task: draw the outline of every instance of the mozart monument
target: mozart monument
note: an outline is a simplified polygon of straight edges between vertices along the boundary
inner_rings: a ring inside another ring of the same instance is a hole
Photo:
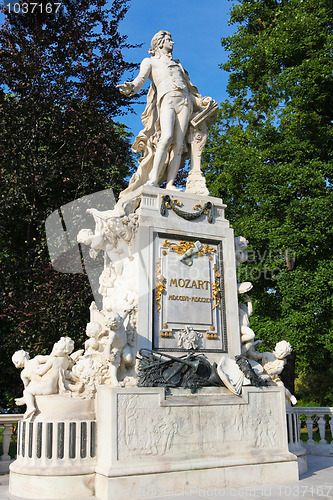
[[[13,498],[61,500],[78,499],[115,500],[121,498],[137,499],[170,496],[190,486],[192,492],[295,480],[305,464],[301,448],[297,456],[288,450],[286,406],[296,401],[279,378],[291,349],[287,341],[278,342],[273,353],[261,352],[249,319],[252,313],[251,282],[237,283],[236,268],[247,260],[247,240],[241,236],[235,238],[225,214],[223,200],[210,196],[201,170],[201,154],[207,138],[208,128],[216,118],[218,107],[213,98],[201,96],[179,61],[173,58],[173,43],[170,33],[160,30],[151,41],[150,57],[143,60],[137,78],[119,86],[119,91],[130,96],[139,91],[148,78],[151,82],[142,118],[143,128],[134,141],[133,150],[142,154],[136,171],[116,204],[103,210],[89,205],[87,212],[92,224],[77,231],[77,240],[87,252],[87,259],[101,264],[95,301],[91,304],[85,344],[74,349],[74,342],[68,337],[60,338],[49,355],[31,358],[24,350],[12,354],[15,366],[22,371],[23,393],[16,403],[27,407],[18,432],[18,456],[11,466],[9,491]],[[188,158],[191,165],[184,192],[175,186],[177,174]]]

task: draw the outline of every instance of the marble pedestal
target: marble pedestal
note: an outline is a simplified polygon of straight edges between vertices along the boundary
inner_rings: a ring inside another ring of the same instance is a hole
[[[97,397],[98,429],[98,451],[96,468],[95,495],[100,500],[115,500],[121,498],[135,499],[179,495],[181,491],[194,493],[201,491],[298,480],[297,457],[288,451],[284,394],[283,388],[264,388],[244,387],[242,397],[233,396],[226,388],[204,388],[199,394],[191,395],[188,390],[174,389],[169,396],[163,388],[131,388],[121,389],[101,387]]]
[[[9,493],[13,499],[57,500],[74,499],[82,500],[93,497],[94,493],[96,454],[96,434],[95,401],[70,398],[59,395],[36,396],[37,411],[33,418],[19,422],[17,458],[10,466]]]
[[[11,465],[9,492],[13,497],[34,500],[82,500],[89,497],[98,500],[134,499],[179,495],[183,490],[185,495],[208,490],[298,480],[297,457],[288,451],[284,387],[243,387],[242,396],[235,396],[225,387],[202,388],[196,395],[184,389],[170,389],[136,386],[134,365],[127,373],[125,367],[120,367],[116,376],[124,387],[107,385],[115,382],[108,379],[98,386],[96,399],[88,400],[55,395],[36,397],[38,411],[31,419],[20,423],[17,460]],[[211,363],[220,361],[222,355],[233,358],[241,352],[238,306],[234,235],[224,214],[225,206],[221,199],[143,186],[133,193],[135,229],[129,230],[125,222],[111,220],[107,235],[114,231],[119,240],[117,248],[107,250],[104,272],[111,278],[103,284],[103,308],[100,312],[94,303],[91,307],[91,321],[106,325],[107,311],[131,311],[130,344],[134,358],[142,348],[157,350],[165,355],[182,356],[191,350],[206,356]]]
[[[189,193],[170,191],[154,187],[144,186],[132,194],[141,202],[136,212],[138,216],[138,227],[135,237],[130,243],[133,260],[127,263],[134,270],[130,275],[135,276],[138,301],[137,336],[137,352],[141,348],[148,348],[179,356],[194,348],[205,354],[211,363],[220,361],[222,354],[228,354],[231,358],[240,353],[240,343],[234,237],[234,233],[225,217],[225,206],[222,199]],[[189,329],[194,331],[195,339],[191,348],[187,337]],[[201,251],[196,251],[195,244],[201,245]],[[186,258],[193,251],[193,255]]]

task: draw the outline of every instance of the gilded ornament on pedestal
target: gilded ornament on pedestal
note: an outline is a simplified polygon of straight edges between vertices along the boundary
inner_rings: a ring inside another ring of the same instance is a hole
[[[187,251],[195,246],[195,242],[181,240],[178,244],[174,243],[171,243],[167,240],[165,240],[163,246],[168,248],[172,251],[176,252],[180,255],[184,254]],[[207,244],[202,246],[202,247],[197,254],[198,258],[208,254],[209,255],[215,253],[216,251],[215,249]]]
[[[161,259],[160,257],[157,261],[156,272],[156,279],[157,277],[156,284],[156,296],[155,300],[157,305],[157,309],[159,313],[161,309],[161,297],[165,289],[166,278],[162,275],[161,270]]]
[[[211,223],[213,222],[213,206],[211,202],[206,202],[204,205],[196,204],[193,209],[198,211],[194,213],[182,210],[178,207],[182,206],[182,203],[177,200],[172,200],[169,195],[162,195],[162,199],[160,211],[161,215],[164,216],[166,215],[166,210],[173,210],[175,214],[184,219],[189,221],[198,219],[202,215],[207,215],[208,222]]]
[[[161,331],[160,334],[161,337],[164,338],[172,338],[172,332],[170,331]]]
[[[212,285],[212,293],[213,291],[212,297],[212,301],[216,301],[215,305],[212,308],[213,311],[219,304],[220,302],[220,291],[221,293],[220,284],[220,275],[218,272],[218,267],[215,265],[213,269],[214,271],[214,277],[215,281]]]
[[[207,340],[217,340],[217,338],[218,338],[216,333],[207,333],[206,336]]]

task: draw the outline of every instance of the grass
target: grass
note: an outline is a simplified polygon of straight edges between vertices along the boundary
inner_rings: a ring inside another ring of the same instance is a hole
[[[320,437],[319,429],[317,428],[313,430],[313,434],[312,439],[313,439],[315,443],[319,443],[319,442],[321,438]],[[302,428],[301,431],[301,441],[305,443],[307,442],[308,438],[308,433],[306,428]],[[326,428],[325,433],[325,439],[326,439],[328,443],[330,443],[332,439],[330,430]]]

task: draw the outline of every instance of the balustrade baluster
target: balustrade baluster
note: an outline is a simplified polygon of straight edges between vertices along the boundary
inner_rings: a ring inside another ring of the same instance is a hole
[[[12,433],[11,427],[12,429],[12,424],[5,424],[7,423],[1,425],[5,426],[4,427],[2,434],[3,449],[3,453],[1,456],[1,460],[3,461],[7,461],[11,459],[11,458],[8,453],[9,451],[10,442]]]
[[[308,417],[306,420],[307,431],[308,435],[308,439],[307,444],[314,444],[313,435],[313,421],[311,417],[312,416],[308,416]]]
[[[9,468],[9,464],[14,460],[10,457],[9,450],[11,441],[13,438],[13,433],[12,429],[19,424],[20,419],[21,420],[22,416],[17,414],[18,415],[4,414],[0,414],[0,427],[3,428],[2,433],[2,443],[3,453],[0,457],[0,474],[8,473]]]
[[[327,444],[327,442],[325,438],[325,425],[326,427],[325,415],[321,415],[318,422],[320,436],[321,438],[319,442],[319,444]]]
[[[301,420],[298,414],[295,414],[296,419],[297,423],[298,435],[298,442],[301,443]]]

